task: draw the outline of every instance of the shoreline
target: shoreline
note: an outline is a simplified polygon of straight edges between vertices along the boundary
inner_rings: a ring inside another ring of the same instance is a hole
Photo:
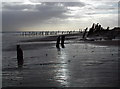
[[[53,36],[47,36],[40,38],[31,39],[22,41],[20,42],[34,42],[47,41],[56,41],[58,36],[63,36],[61,35],[53,35],[55,36],[51,35]],[[67,40],[75,39],[81,36],[80,33],[75,33],[77,34],[62,34],[66,36],[64,37],[68,37],[65,39]]]
[[[76,42],[74,41],[79,42],[83,42],[81,43],[85,42],[83,43],[89,43],[98,45],[102,45],[113,46],[118,46],[119,48],[120,44],[120,40],[103,40],[99,41],[101,40],[91,41],[83,41],[79,39],[81,39],[81,35],[79,34],[66,34],[65,37],[65,41],[73,41]],[[39,42],[43,43],[42,42],[44,43],[45,41],[47,43],[48,41],[48,44],[51,40],[51,42],[54,41],[56,41],[52,43],[56,43],[57,37],[60,35],[56,35],[54,36],[48,36],[41,38],[32,39],[21,41],[19,42],[26,42],[24,43],[29,42],[33,42],[33,43],[37,42],[35,43]],[[66,44],[67,42],[64,43]]]
[[[19,44],[20,44],[23,49],[26,50],[33,50],[39,48],[50,46],[54,46],[55,47],[56,46],[56,42],[58,35],[54,35],[56,36],[49,36],[37,38],[32,39],[22,40],[19,42],[7,48],[3,49],[3,51],[9,51],[16,50],[16,45]],[[66,34],[65,37],[65,45],[68,44],[80,43],[81,44],[89,44],[87,43],[96,45],[111,46],[120,47],[120,46],[119,43],[120,45],[120,40],[103,40],[99,41],[101,40],[91,41],[84,41],[79,39],[81,39],[81,35],[79,34]]]

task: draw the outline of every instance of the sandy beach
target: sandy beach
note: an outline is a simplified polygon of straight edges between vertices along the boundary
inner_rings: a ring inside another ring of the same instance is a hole
[[[111,89],[118,89],[119,87],[120,81],[119,77],[120,73],[120,65],[119,67],[120,61],[120,27],[119,23],[120,5],[120,0],[1,0],[1,29],[0,33],[1,39],[1,43],[0,47],[1,52],[0,56],[2,61],[0,62],[2,67],[1,70],[1,75],[0,80],[2,80],[2,85],[1,83],[2,89],[94,89],[92,88],[102,89],[106,88]]]
[[[13,45],[5,49],[3,49],[3,66],[2,73],[3,79],[2,83],[3,89],[5,88],[16,87],[56,87],[60,88],[71,87],[75,88],[76,87],[117,87],[118,85],[118,57],[119,59],[118,53],[120,50],[118,49],[119,47],[118,42],[120,41],[95,41],[93,42],[89,41],[83,42],[85,41],[80,41],[78,36],[66,36],[65,44],[65,48],[60,48],[60,50],[57,49],[55,45],[57,36],[49,36],[51,37],[47,37],[39,39],[39,38],[35,39],[22,41],[17,44],[20,44],[24,52],[24,63],[23,68],[19,69],[17,67],[16,51],[16,47],[17,46]]]

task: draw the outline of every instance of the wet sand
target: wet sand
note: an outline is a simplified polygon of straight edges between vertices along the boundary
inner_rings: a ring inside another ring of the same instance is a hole
[[[77,37],[73,36],[72,37],[68,37],[69,39],[65,41],[65,46],[64,50],[62,47],[59,51],[55,46],[55,42],[56,44],[55,38],[54,37],[48,37],[46,41],[43,42],[37,39],[36,41],[31,40],[25,41],[20,43],[22,48],[24,52],[24,64],[22,69],[18,69],[16,63],[16,55],[15,57],[16,52],[14,47],[6,49],[7,50],[3,55],[3,59],[8,58],[10,59],[8,60],[10,64],[5,64],[5,66],[3,66],[3,87],[114,87],[118,86],[118,50],[119,52],[118,47],[117,45],[113,45],[113,41],[105,42],[106,41],[97,42],[99,41],[93,42],[80,42],[79,39],[72,39]],[[6,63],[6,59],[2,62]],[[8,56],[6,58],[5,54],[6,55]],[[54,39],[52,39],[50,38],[54,38]],[[50,39],[52,40],[48,41]],[[13,55],[12,56],[12,57],[9,56]],[[10,61],[12,60],[13,62]]]
[[[120,40],[104,40],[102,41],[85,41],[88,43],[99,45],[114,46],[120,47]]]

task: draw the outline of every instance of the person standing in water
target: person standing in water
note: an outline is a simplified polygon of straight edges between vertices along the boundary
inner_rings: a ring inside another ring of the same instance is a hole
[[[58,36],[56,44],[56,48],[60,49],[59,48],[61,47],[59,47],[60,41],[60,36]]]
[[[61,47],[64,48],[65,48],[64,43],[65,39],[65,35],[62,35],[61,38]]]
[[[20,49],[20,45],[17,45],[17,58],[18,66],[20,69],[23,65],[23,52],[21,48]]]

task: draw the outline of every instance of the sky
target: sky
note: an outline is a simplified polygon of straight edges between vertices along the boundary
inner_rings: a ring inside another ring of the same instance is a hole
[[[5,31],[59,31],[67,30],[69,31],[74,30],[85,29],[86,27],[90,28],[93,23],[99,23],[105,28],[107,28],[109,26],[110,28],[117,27],[118,25],[118,1],[120,0],[74,0],[74,3],[73,0],[49,0],[3,0],[2,3],[2,7],[0,11],[2,12],[2,30]]]

